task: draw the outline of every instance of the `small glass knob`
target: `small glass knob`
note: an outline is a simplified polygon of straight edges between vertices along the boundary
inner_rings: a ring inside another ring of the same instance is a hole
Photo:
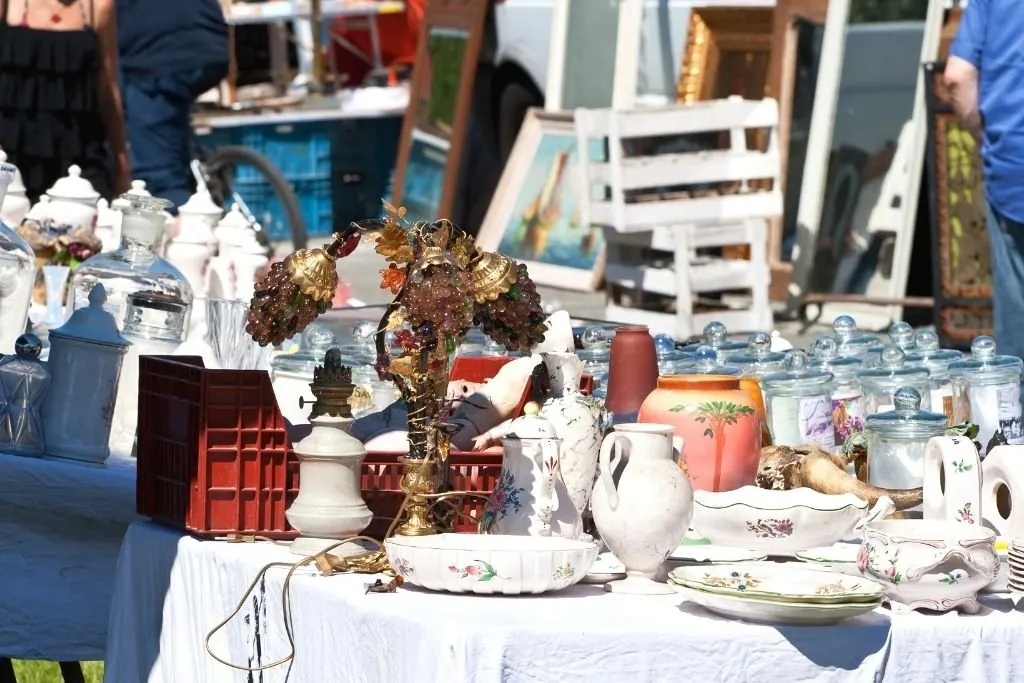
[[[302,333],[301,342],[302,347],[309,349],[326,350],[335,344],[335,337],[325,325],[315,323],[308,326],[306,330]]]
[[[979,336],[972,341],[971,348],[971,355],[973,359],[980,360],[989,360],[995,357],[996,353],[996,345],[994,340],[988,336]]]
[[[922,330],[915,335],[915,347],[927,355],[930,352],[939,350],[940,347],[938,335],[932,330]]]
[[[787,352],[784,362],[784,367],[787,372],[793,375],[801,375],[806,373],[808,366],[808,357],[805,351],[797,348]]]
[[[608,336],[605,329],[597,326],[593,326],[585,329],[581,335],[581,343],[585,349],[597,349],[602,348],[608,345]]]
[[[913,328],[906,322],[900,321],[892,324],[889,329],[889,336],[892,343],[898,346],[902,349],[907,349],[914,346],[914,337]]]
[[[703,331],[705,343],[715,348],[719,348],[723,345],[727,338],[727,329],[721,322],[713,321],[706,325]]]
[[[770,353],[771,349],[771,338],[769,334],[761,332],[751,334],[748,338],[748,354],[758,359],[762,359]]]
[[[828,335],[818,336],[812,348],[815,359],[825,363],[832,361],[838,357],[839,342],[836,338]]]
[[[713,374],[714,369],[718,366],[718,353],[716,349],[708,345],[700,345],[696,350],[694,354],[694,364],[697,372],[705,374]]]
[[[675,340],[671,336],[664,334],[660,334],[655,336],[654,340],[656,352],[659,357],[669,355],[675,352],[676,348]]]
[[[41,340],[35,334],[27,333],[18,337],[15,343],[15,353],[20,358],[29,358],[34,359],[38,358],[41,354],[43,347]]]
[[[850,315],[842,315],[835,318],[833,325],[833,331],[835,336],[839,339],[841,343],[850,339],[856,334],[857,328],[855,320]]]
[[[905,356],[905,352],[899,347],[894,344],[888,344],[882,350],[880,356],[880,368],[887,370],[899,370],[904,366]]]
[[[897,413],[904,414],[911,414],[919,411],[921,404],[921,395],[917,390],[911,387],[901,387],[894,392],[893,401],[894,409]]]

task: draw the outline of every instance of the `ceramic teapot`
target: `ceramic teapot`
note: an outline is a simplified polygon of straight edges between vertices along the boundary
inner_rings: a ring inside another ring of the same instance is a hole
[[[581,514],[573,503],[560,473],[560,443],[552,424],[539,416],[537,405],[531,404],[524,416],[512,421],[509,432],[503,440],[504,452],[502,469],[483,521],[484,530],[496,534],[543,536],[558,536],[570,539],[580,539],[583,535]]]
[[[47,217],[56,225],[72,228],[93,229],[97,216],[97,206],[100,196],[90,182],[81,176],[81,168],[73,164],[68,171],[68,175],[57,180],[46,193],[50,200],[46,211]]]
[[[26,190],[20,172],[15,168],[12,179],[6,190],[6,194],[0,200],[0,217],[9,227],[18,227],[31,207],[31,203],[26,195]],[[7,162],[7,154],[0,148],[0,166]]]
[[[200,244],[209,245],[211,250],[216,247],[217,242],[214,231],[224,214],[223,209],[215,203],[209,191],[200,189],[178,208],[179,221],[177,234],[174,239],[178,243]]]

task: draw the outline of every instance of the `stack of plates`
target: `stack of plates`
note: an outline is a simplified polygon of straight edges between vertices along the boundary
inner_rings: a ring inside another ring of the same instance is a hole
[[[773,566],[761,564],[741,563],[741,564],[682,567],[669,572],[668,582],[690,600],[710,611],[730,617],[760,623],[819,625],[831,624],[869,612],[880,606],[885,592],[881,585],[864,578],[857,578],[844,574],[797,568],[790,565]]]
[[[1017,538],[1012,541],[1009,547],[1007,555],[1007,582],[1010,592],[1024,593],[1024,538]]]

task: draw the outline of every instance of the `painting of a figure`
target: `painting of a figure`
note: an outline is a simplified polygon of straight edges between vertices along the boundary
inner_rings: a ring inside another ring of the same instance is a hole
[[[578,162],[577,141],[570,121],[569,125],[543,126],[536,136],[527,131],[528,139],[518,143],[512,157],[519,155],[519,164],[511,160],[507,172],[515,175],[514,182],[506,183],[505,209],[499,219],[502,232],[496,248],[500,251],[527,264],[535,280],[541,283],[577,289],[592,289],[600,275],[594,273],[603,265],[604,239],[600,228],[582,224],[580,218],[580,202],[587,192]],[[603,157],[603,141],[596,140],[591,143],[591,159],[598,160]],[[568,282],[565,277],[574,275],[571,271],[583,271],[585,281]]]

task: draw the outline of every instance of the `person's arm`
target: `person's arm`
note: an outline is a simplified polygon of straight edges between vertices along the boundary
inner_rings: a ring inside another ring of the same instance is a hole
[[[988,0],[972,0],[964,10],[955,40],[951,46],[944,73],[944,82],[949,91],[952,104],[955,112],[967,128],[977,137],[981,135],[983,122],[979,106],[979,72],[982,62],[988,14]]]
[[[98,89],[100,112],[107,134],[108,142],[114,155],[115,169],[115,191],[119,194],[129,190],[131,178],[131,167],[127,150],[122,99],[118,79],[118,45],[115,0],[94,0],[94,27],[98,35],[100,51],[100,75]]]

